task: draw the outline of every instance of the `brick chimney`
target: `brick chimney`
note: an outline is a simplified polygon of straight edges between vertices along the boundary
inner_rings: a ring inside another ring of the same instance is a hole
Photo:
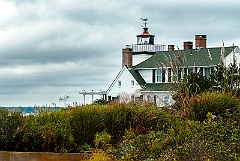
[[[132,68],[132,58],[133,60],[132,55],[132,49],[130,48],[123,48],[122,51],[122,67],[125,66],[129,67],[127,68]]]
[[[207,35],[195,35],[195,48],[206,48],[207,47],[206,44],[207,39]]]
[[[174,45],[168,45],[168,51],[174,51]]]
[[[185,42],[183,42],[184,50],[192,49],[193,47],[193,42],[189,41]]]

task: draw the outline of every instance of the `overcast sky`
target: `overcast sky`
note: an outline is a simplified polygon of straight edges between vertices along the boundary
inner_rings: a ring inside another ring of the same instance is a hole
[[[222,45],[222,39],[225,43],[225,47],[233,44],[240,45],[240,0],[167,0],[116,0],[0,0],[0,106],[25,106],[42,105],[54,103],[62,107],[62,102],[59,102],[58,98],[67,94],[71,97],[68,103],[75,102],[83,103],[83,97],[77,93],[83,90],[107,90],[107,89],[121,69],[121,50],[128,44],[136,44],[136,35],[142,33],[142,22],[139,17],[148,18],[148,22],[149,32],[155,35],[155,44],[174,44],[182,49],[183,41],[194,41],[194,34],[207,34],[207,47],[214,47]]]

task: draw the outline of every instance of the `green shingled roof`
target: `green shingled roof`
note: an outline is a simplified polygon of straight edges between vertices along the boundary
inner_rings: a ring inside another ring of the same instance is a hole
[[[141,85],[144,90],[149,91],[171,91],[171,84],[169,83],[146,83],[144,79],[142,77],[137,70],[135,70],[131,69],[130,72],[138,83],[140,85]]]
[[[145,81],[139,73],[138,71],[131,69],[130,72],[138,83],[139,85],[143,86],[147,83]]]
[[[145,86],[144,90],[151,91],[171,91],[172,88],[171,83],[147,83]]]
[[[163,65],[161,64],[163,64],[168,67],[170,66],[167,60],[171,58],[172,59],[178,59],[178,63],[181,60],[185,60],[182,66],[214,66],[220,63],[220,60],[222,47],[217,47],[219,48],[209,48],[193,49],[185,50],[165,51],[161,51],[154,54],[153,56],[146,60],[140,63],[134,67],[135,69],[144,68],[156,68]],[[232,52],[233,51],[233,47],[225,47],[225,54],[226,56]]]

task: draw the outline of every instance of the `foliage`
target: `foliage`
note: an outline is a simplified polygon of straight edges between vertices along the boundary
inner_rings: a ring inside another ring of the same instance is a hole
[[[173,105],[173,109],[177,110],[176,114],[182,118],[200,120],[204,120],[207,113],[211,112],[215,115],[219,115],[225,116],[226,110],[231,113],[239,113],[239,100],[233,97],[239,97],[240,93],[239,84],[240,78],[238,65],[236,63],[236,58],[228,67],[225,67],[224,60],[221,60],[221,63],[217,67],[211,68],[212,72],[210,76],[210,79],[203,76],[202,73],[190,73],[189,75],[185,75],[181,81],[174,84],[174,90],[173,99],[175,100],[175,104]]]
[[[14,148],[15,146],[15,144],[13,140],[13,137],[20,127],[21,128],[23,125],[23,117],[19,111],[9,111],[2,109],[0,109],[0,144],[1,150],[10,150]]]
[[[207,92],[192,97],[188,103],[192,105],[193,115],[184,119],[179,118],[178,111],[176,113],[167,109],[159,109],[144,103],[140,104],[130,104],[111,103],[107,105],[96,105],[96,104],[80,107],[64,109],[58,111],[46,112],[40,112],[35,115],[23,116],[17,112],[9,112],[4,110],[0,110],[1,132],[0,140],[1,150],[24,151],[72,152],[92,152],[88,160],[112,160],[116,158],[120,160],[221,160],[237,160],[240,156],[240,151],[239,147],[240,141],[240,132],[239,111],[239,101],[237,97],[220,92]],[[203,111],[211,111],[207,113],[205,118]],[[218,117],[213,119],[213,114]]]
[[[229,119],[223,120],[212,120],[212,114],[209,112],[207,120],[203,123],[196,121],[186,120],[188,121],[178,120],[173,122],[172,127],[166,128],[157,132],[153,131],[148,134],[144,135],[134,135],[134,132],[130,131],[127,131],[123,141],[119,145],[115,150],[115,154],[119,159],[126,160],[237,160],[240,156],[240,151],[239,147],[240,139],[240,129],[236,122]]]
[[[83,145],[86,143],[90,145],[93,145],[93,143],[95,136],[96,133],[104,130],[104,123],[102,120],[104,119],[104,115],[102,113],[103,108],[100,107],[102,106],[96,105],[91,105],[93,106],[87,105],[89,106],[79,107],[73,108],[70,117],[71,117],[70,122],[70,123],[72,127],[72,132],[75,139],[76,145],[79,146]]]
[[[189,105],[191,110],[190,111],[190,118],[195,120],[199,120],[202,121],[206,119],[206,116],[208,112],[210,112],[216,116],[221,115],[222,117],[226,117],[230,114],[236,114],[240,107],[239,104],[240,104],[239,99],[236,98],[228,93],[216,92],[206,92],[199,95],[197,95],[191,98],[190,101]]]
[[[109,161],[107,160],[111,161],[114,160],[112,156],[105,152],[101,150],[97,150],[95,151],[94,151],[88,160],[91,161]]]
[[[175,98],[177,98],[179,93],[184,94],[185,97],[191,97],[202,92],[206,91],[210,89],[211,85],[210,79],[205,76],[200,72],[197,73],[193,72],[192,72],[188,75],[184,75],[182,80],[178,83],[176,83],[175,90],[176,88],[176,93]],[[188,91],[185,91],[186,90]]]
[[[236,58],[234,58],[233,61],[227,68],[225,67],[223,62],[220,63],[212,72],[210,76],[211,76],[211,80],[212,88],[219,91],[229,92],[233,95],[240,96],[240,77],[239,70],[240,70],[236,62]]]
[[[51,112],[41,112],[39,113],[35,116],[31,115],[26,117],[23,125],[16,133],[14,137],[14,141],[16,146],[14,150],[21,151],[39,151],[62,152],[68,152],[73,150],[74,143],[74,139],[72,133],[70,122],[70,117],[65,116],[69,114],[65,111],[53,111]]]
[[[99,133],[98,132],[96,133],[94,143],[95,141],[95,147],[97,148],[101,148],[105,149],[109,147],[107,146],[111,145],[109,144],[111,140],[111,135],[110,135],[105,131],[103,131]]]
[[[95,105],[91,105],[84,107],[78,107],[73,110],[71,114],[71,124],[73,128],[73,134],[77,145],[81,145],[85,143],[93,146],[96,133],[102,132],[104,129],[111,137],[111,143],[117,143],[121,139],[123,134],[126,129],[132,128],[138,133],[146,133],[153,129],[157,129],[161,128],[168,122],[169,116],[165,114],[167,112],[157,109],[152,106],[143,106],[135,104],[122,104],[114,102],[106,106]]]
[[[173,98],[175,101],[174,107],[179,110],[180,109],[185,112],[188,113],[190,112],[188,108],[189,104],[189,99],[194,96],[203,92],[207,91],[211,88],[211,84],[210,79],[204,76],[203,75],[200,71],[200,73],[196,73],[192,72],[188,75],[184,75],[183,79],[181,81],[174,84],[173,85],[174,90],[175,92],[173,94]]]
[[[105,105],[111,102],[103,98],[100,99],[96,99],[93,103],[94,104],[103,105]]]
[[[79,152],[87,150],[91,150],[91,147],[103,148],[110,144],[118,143],[121,140],[125,130],[131,128],[138,134],[142,134],[147,133],[152,130],[157,130],[166,126],[170,118],[166,111],[160,110],[148,105],[126,104],[112,103],[107,106],[105,105],[98,105],[94,104],[86,106],[81,106],[74,108],[63,109],[58,111],[44,112],[39,111],[36,115],[23,116],[18,112],[9,112],[4,110],[0,110],[0,140],[1,150],[29,151],[68,152]]]

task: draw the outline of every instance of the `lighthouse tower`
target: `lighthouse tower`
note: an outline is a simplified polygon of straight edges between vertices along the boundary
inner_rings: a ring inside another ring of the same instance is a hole
[[[147,22],[148,19],[141,18],[141,19],[143,22],[143,33],[141,34],[136,36],[137,38],[137,44],[127,45],[126,44],[126,48],[122,49],[122,66],[126,66],[130,68],[131,68],[149,58],[158,51],[164,51],[165,49],[165,45],[154,44],[154,38],[155,36],[150,34],[148,31]]]

